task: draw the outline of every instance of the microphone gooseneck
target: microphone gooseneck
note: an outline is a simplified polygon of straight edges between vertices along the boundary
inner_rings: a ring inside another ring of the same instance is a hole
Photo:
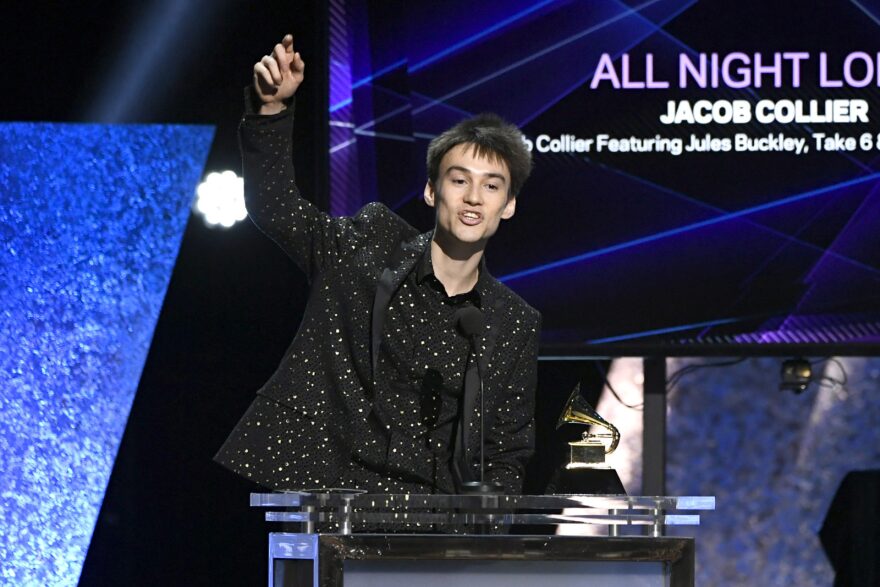
[[[488,495],[502,493],[503,489],[498,483],[485,481],[485,422],[483,373],[480,364],[480,355],[476,339],[485,330],[485,318],[483,312],[475,306],[468,305],[457,310],[455,315],[456,325],[460,333],[469,339],[476,367],[479,384],[480,402],[479,406],[480,420],[480,480],[464,482],[461,489],[464,493]],[[464,434],[462,438],[467,438]]]

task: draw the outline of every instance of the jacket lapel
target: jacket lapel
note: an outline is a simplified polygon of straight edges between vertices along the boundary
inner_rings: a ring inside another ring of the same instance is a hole
[[[498,333],[498,318],[504,310],[504,303],[494,290],[497,283],[486,268],[486,260],[485,255],[481,261],[480,271],[485,272],[485,278],[481,281],[486,284],[485,291],[481,291],[482,298],[488,302],[483,304],[483,315],[485,327],[477,342],[480,348],[480,368],[485,374],[489,367],[489,361],[492,357],[492,353],[495,349],[495,343]]]
[[[461,481],[469,481],[479,479],[479,454],[480,424],[476,416],[480,412],[481,394],[478,371],[474,361],[469,361],[465,375],[462,414],[454,450],[456,455],[454,461],[457,475]],[[479,366],[484,379],[484,387],[489,373],[488,366],[496,343],[498,328],[498,318],[503,310],[503,304],[500,296],[489,290],[495,287],[495,281],[486,272],[486,291],[481,291],[482,299],[490,301],[483,306],[485,325],[483,333],[476,342],[479,350]],[[486,419],[483,425],[487,431],[492,429],[492,413],[485,413],[480,416]],[[469,450],[476,445],[477,453]],[[480,271],[487,271],[484,264]]]
[[[431,239],[432,232],[420,234],[408,241],[403,241],[393,253],[388,266],[384,268],[378,282],[372,310],[371,331],[371,348],[372,374],[374,381],[377,375],[379,352],[384,323],[388,306],[392,297],[407,276],[414,268]]]

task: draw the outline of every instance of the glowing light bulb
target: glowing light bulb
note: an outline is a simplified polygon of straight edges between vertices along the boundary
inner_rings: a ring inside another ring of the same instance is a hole
[[[195,209],[201,214],[208,225],[227,228],[246,218],[247,214],[244,201],[243,179],[230,170],[220,172],[213,172],[208,174],[205,179],[197,188],[197,197],[195,205]]]

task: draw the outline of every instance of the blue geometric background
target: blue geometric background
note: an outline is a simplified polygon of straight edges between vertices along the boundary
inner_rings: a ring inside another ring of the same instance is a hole
[[[674,79],[678,54],[789,51],[828,52],[839,62],[851,50],[876,54],[880,13],[877,3],[842,0],[821,3],[744,1],[728,3],[668,0],[574,2],[569,0],[520,0],[497,2],[410,3],[405,6],[360,0],[335,0],[330,7],[330,125],[331,211],[348,214],[369,201],[380,200],[426,229],[432,221],[420,198],[425,179],[423,155],[430,139],[464,117],[491,110],[516,123],[533,140],[538,133],[651,137],[670,136],[785,133],[812,141],[810,132],[880,133],[880,92],[874,83],[864,88],[820,88],[814,68],[804,68],[800,88],[701,89],[621,90],[588,87],[600,55],[608,52],[618,65],[621,54],[653,54],[661,79]],[[535,153],[536,168],[518,203],[517,214],[493,240],[487,258],[494,273],[543,312],[545,345],[625,345],[639,340],[680,347],[684,345],[791,343],[876,345],[880,340],[880,252],[875,236],[880,230],[880,159],[877,152],[831,153],[814,150],[799,156],[784,153],[570,154]],[[664,127],[657,119],[670,99],[800,99],[859,98],[870,104],[870,122],[858,125],[753,124]]]
[[[0,124],[0,407],[0,570],[0,583],[11,585],[76,585],[178,251],[193,194],[211,143],[214,128],[194,126],[117,126],[81,124],[7,123]]]

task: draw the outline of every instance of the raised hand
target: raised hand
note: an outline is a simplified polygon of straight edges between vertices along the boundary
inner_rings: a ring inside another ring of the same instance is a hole
[[[266,55],[253,66],[253,84],[255,91],[261,102],[260,114],[275,114],[285,109],[284,101],[292,97],[303,80],[305,64],[299,53],[294,51],[292,34],[287,34],[280,43],[276,44],[270,55]]]

